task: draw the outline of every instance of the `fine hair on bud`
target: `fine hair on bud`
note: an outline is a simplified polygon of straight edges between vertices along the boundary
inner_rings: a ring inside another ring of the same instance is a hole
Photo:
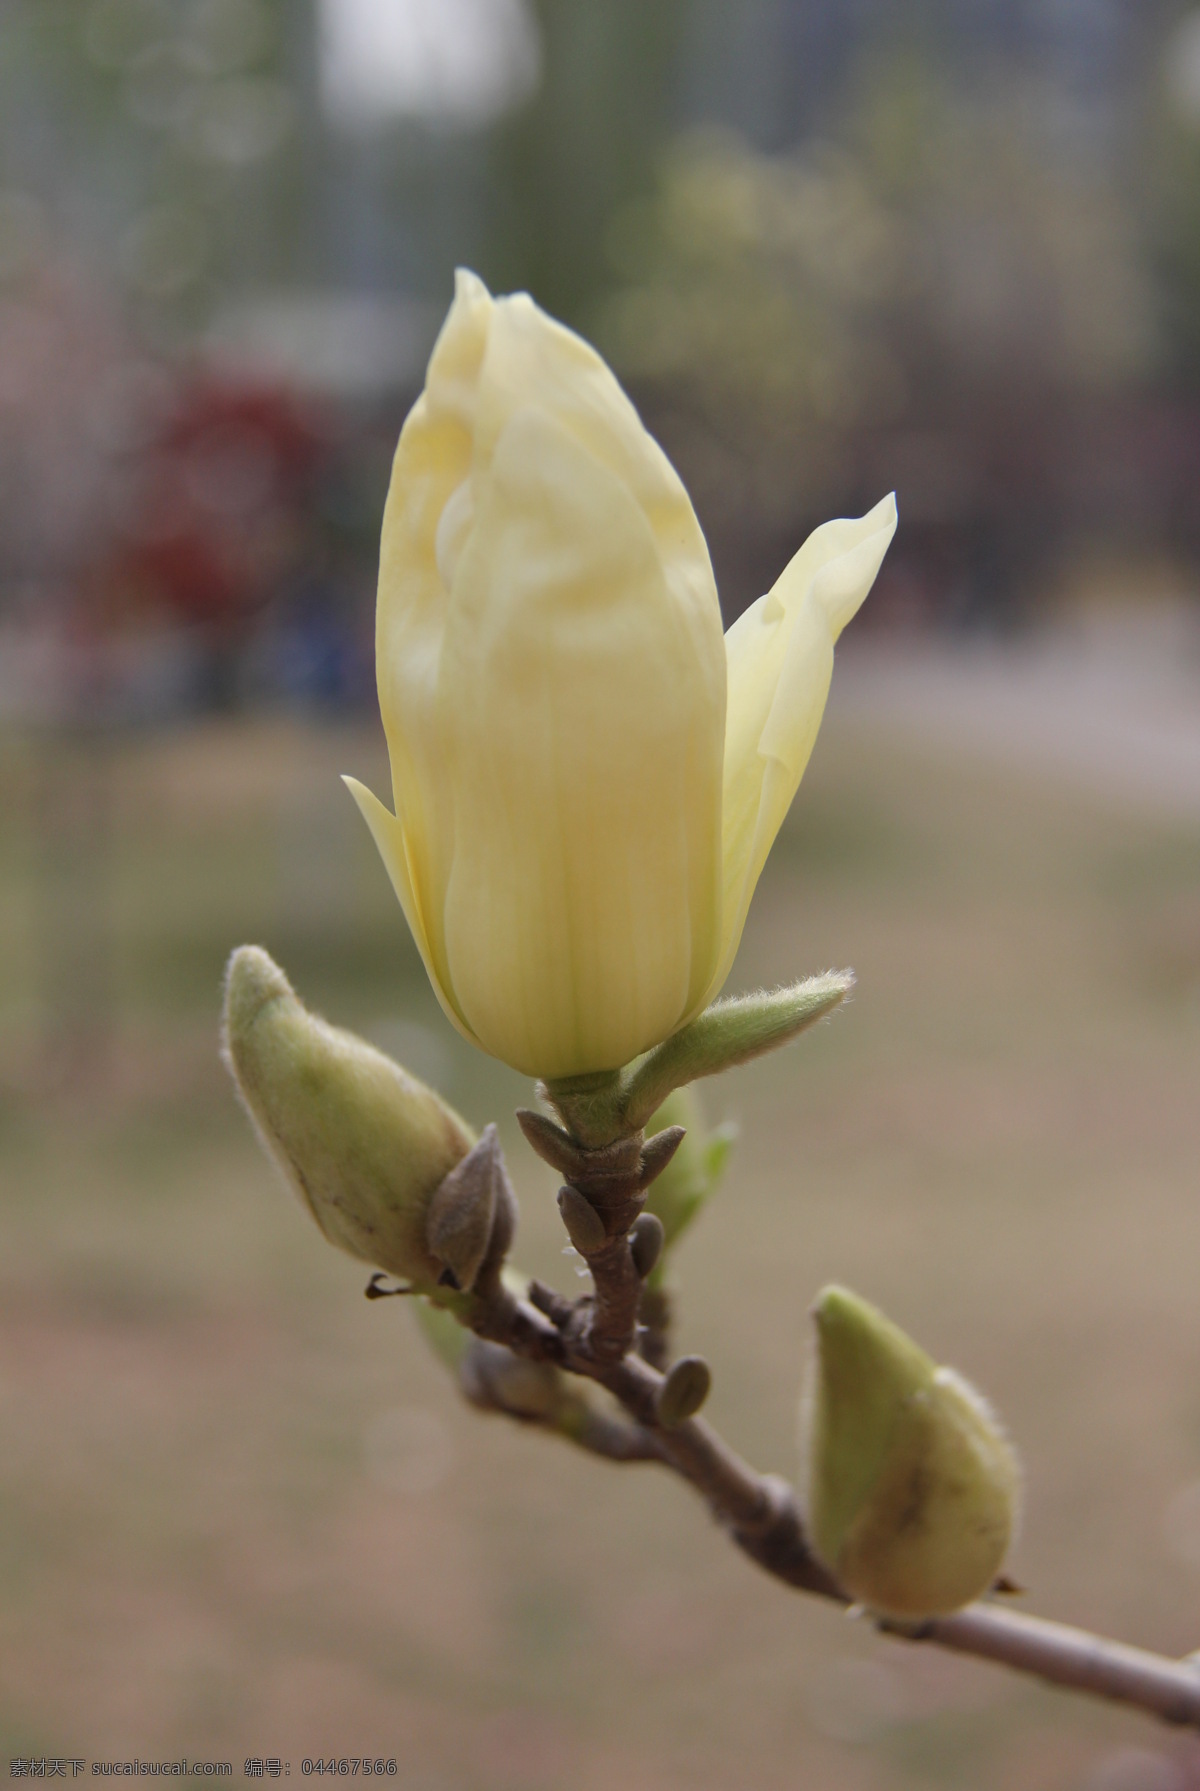
[[[1019,1473],[1015,1452],[986,1402],[960,1375],[936,1363],[877,1309],[840,1287],[825,1288],[813,1307],[817,1341],[801,1411],[802,1470],[810,1540],[819,1557],[853,1599],[890,1618],[918,1620],[955,1611],[987,1591],[998,1575],[1014,1534],[1019,1498]]]
[[[426,1236],[427,1213],[441,1183],[471,1151],[476,1139],[466,1123],[441,1097],[381,1052],[350,1032],[331,1026],[304,1006],[278,965],[262,949],[245,945],[232,954],[225,983],[223,1057],[266,1149],[330,1243],[420,1289],[435,1289],[446,1266],[431,1253]]]

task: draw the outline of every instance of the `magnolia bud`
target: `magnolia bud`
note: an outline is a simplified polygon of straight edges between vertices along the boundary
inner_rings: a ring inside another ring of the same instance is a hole
[[[850,1596],[882,1614],[912,1620],[952,1612],[985,1592],[994,1581],[1011,1540],[1020,1481],[1014,1453],[983,1399],[951,1369],[941,1368],[877,1309],[844,1289],[829,1286],[815,1303],[816,1351],[802,1412],[802,1442],[806,1457],[808,1526],[814,1549]]]
[[[475,1141],[464,1121],[432,1090],[351,1033],[330,1026],[303,1007],[284,974],[264,950],[246,946],[233,952],[226,978],[223,1046],[225,1061],[262,1140],[331,1243],[419,1288],[434,1288],[446,1267],[431,1252],[426,1237],[427,1210],[444,1177],[470,1152]]]
[[[779,1015],[703,1011],[729,975],[753,892],[811,753],[829,688],[835,641],[870,589],[897,523],[891,497],[858,521],[834,520],[812,534],[770,590],[724,633],[708,550],[684,486],[598,354],[521,294],[496,300],[465,270],[429,362],[424,390],[401,431],[383,523],[376,633],[379,700],[392,766],[396,813],[351,780],[446,1016],[468,1039],[527,1075],[570,1080],[616,1070],[666,1041],[666,1057],[649,1066],[640,1086],[648,1105],[624,1130],[636,1133],[669,1088],[781,1042]]]

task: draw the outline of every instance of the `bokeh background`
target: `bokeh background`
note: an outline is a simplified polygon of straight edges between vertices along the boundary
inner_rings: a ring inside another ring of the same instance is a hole
[[[339,771],[387,789],[371,662],[374,557],[391,451],[460,263],[536,297],[605,350],[692,490],[730,619],[769,584],[811,526],[897,490],[902,526],[875,592],[842,646],[826,729],[754,905],[733,987],[853,963],[858,999],[794,1050],[706,1088],[710,1116],[742,1127],[730,1183],[680,1252],[682,1342],[713,1360],[717,1423],[761,1467],[790,1474],[807,1301],[828,1278],[859,1288],[993,1395],[1024,1451],[1028,1499],[1015,1570],[1033,1608],[1178,1654],[1200,1643],[1200,12],[1156,0],[736,0],[2,0],[0,34],[0,1759],[254,1758],[393,1754],[409,1791],[989,1788],[1178,1791],[1200,1784],[1200,1747],[1141,1719],[891,1641],[758,1577],[664,1475],[606,1466],[464,1408],[402,1308],[362,1301],[363,1269],[330,1251],[269,1175],[215,1058],[220,969],[235,943],[265,943],[312,1002],[433,1079],[476,1124],[499,1119],[523,1205],[519,1260],[570,1289],[550,1174],[530,1159],[509,1116],[529,1091],[447,1030]]]

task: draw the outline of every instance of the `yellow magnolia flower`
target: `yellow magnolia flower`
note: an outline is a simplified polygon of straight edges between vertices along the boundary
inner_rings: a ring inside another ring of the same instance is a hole
[[[373,833],[443,1009],[466,1038],[525,1073],[551,1079],[619,1068],[694,1017],[719,991],[732,964],[756,882],[812,749],[831,676],[833,643],[870,588],[896,524],[890,496],[861,520],[830,522],[811,536],[775,585],[724,636],[707,547],[683,485],[601,357],[522,294],[494,300],[476,277],[464,271],[429,364],[425,388],[400,434],[383,524],[377,619],[377,683],[392,768],[395,815],[358,782],[346,779]]]

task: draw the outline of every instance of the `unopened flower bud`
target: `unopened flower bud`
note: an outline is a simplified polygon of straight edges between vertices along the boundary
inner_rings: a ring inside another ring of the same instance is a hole
[[[802,1413],[802,1441],[806,1456],[808,1526],[814,1549],[850,1596],[882,1614],[914,1620],[954,1611],[985,1592],[994,1581],[1009,1546],[1018,1502],[1019,1476],[1015,1454],[982,1398],[952,1370],[939,1366],[876,1308],[844,1289],[829,1286],[815,1303],[816,1352]]]
[[[305,1008],[283,973],[264,950],[247,946],[234,951],[227,971],[224,1022],[224,1058],[261,1139],[330,1242],[420,1288],[434,1288],[446,1267],[430,1251],[425,1232],[430,1205],[445,1177],[467,1156],[476,1141],[463,1120],[431,1089],[353,1034],[331,1026]]]
[[[890,496],[861,519],[831,521],[813,533],[773,585],[724,635],[708,549],[683,484],[597,352],[521,294],[494,300],[476,277],[464,271],[395,455],[381,542],[376,661],[381,714],[390,750],[395,813],[350,779],[448,1020],[468,1039],[525,1074],[559,1081],[617,1070],[665,1041],[676,1041],[640,1086],[648,1106],[628,1124],[636,1132],[670,1087],[749,1055],[772,1042],[744,1007],[704,1014],[730,972],[755,887],[810,756],[830,683],[835,642],[869,591],[897,523]],[[778,1012],[765,1025],[778,1043]]]

